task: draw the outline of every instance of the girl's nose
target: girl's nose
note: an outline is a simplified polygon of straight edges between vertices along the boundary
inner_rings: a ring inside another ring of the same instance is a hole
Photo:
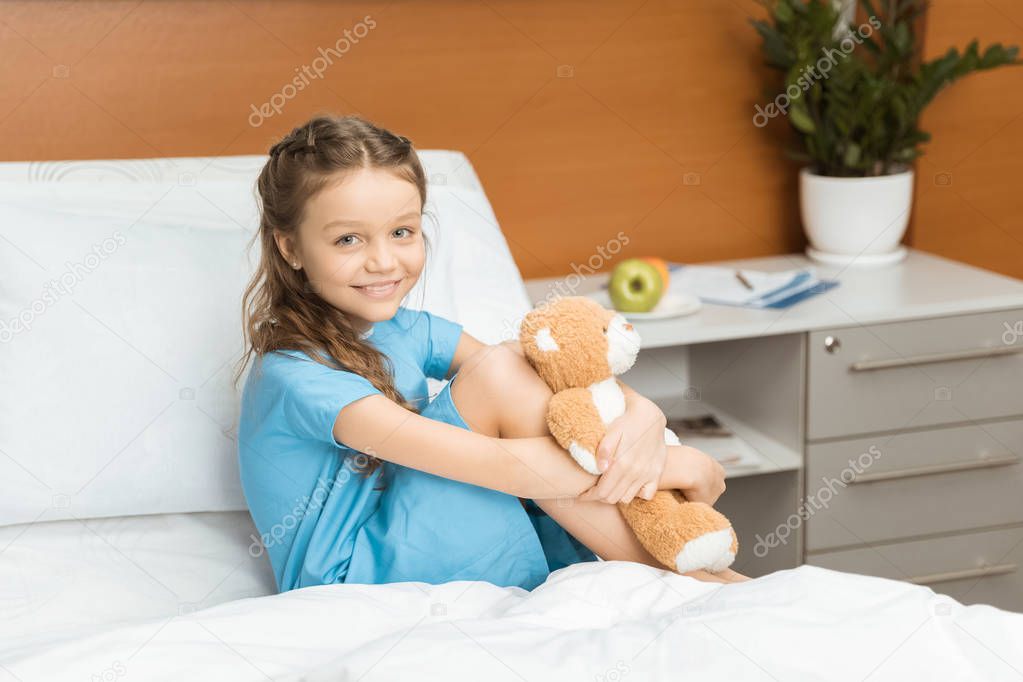
[[[367,260],[367,267],[372,270],[379,271],[388,271],[392,269],[395,263],[395,258],[386,244],[373,249],[370,254]]]

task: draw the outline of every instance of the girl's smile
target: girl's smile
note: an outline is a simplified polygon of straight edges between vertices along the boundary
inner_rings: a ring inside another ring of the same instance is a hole
[[[399,286],[404,278],[384,281],[371,285],[351,285],[357,290],[371,298],[380,299],[386,299],[390,297],[399,290]]]

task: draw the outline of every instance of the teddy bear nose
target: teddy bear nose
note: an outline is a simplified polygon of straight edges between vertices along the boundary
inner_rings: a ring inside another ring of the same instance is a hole
[[[628,331],[634,330],[633,329],[633,325],[627,323],[624,325],[624,329]]]

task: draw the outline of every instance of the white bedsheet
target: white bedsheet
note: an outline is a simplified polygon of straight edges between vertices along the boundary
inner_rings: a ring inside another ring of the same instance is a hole
[[[923,586],[805,566],[738,584],[712,584],[638,564],[614,561],[573,565],[556,572],[534,592],[467,581],[444,584],[340,585],[313,587],[273,596],[246,599],[183,615],[146,621],[57,645],[0,656],[0,680],[38,681],[103,679],[178,680],[189,678],[226,680],[431,680],[762,680],[1018,680],[1023,667],[1023,616],[983,605],[964,606]]]
[[[273,594],[277,592],[269,562],[251,538],[259,536],[247,512],[204,512],[95,519],[47,521],[0,528],[0,650],[10,655],[22,647],[38,647],[52,641],[99,632],[119,624],[186,613],[236,599]]]

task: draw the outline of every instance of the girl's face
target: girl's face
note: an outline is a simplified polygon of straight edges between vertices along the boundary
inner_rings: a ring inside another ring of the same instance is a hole
[[[326,301],[347,315],[357,329],[367,331],[372,323],[392,319],[403,299],[417,282],[425,263],[425,244],[422,234],[421,198],[415,185],[384,170],[364,168],[350,174],[339,183],[329,185],[308,201],[303,222],[298,226],[298,240],[293,240],[285,235],[276,236],[278,246],[291,267],[297,262],[305,271],[312,289]]]

